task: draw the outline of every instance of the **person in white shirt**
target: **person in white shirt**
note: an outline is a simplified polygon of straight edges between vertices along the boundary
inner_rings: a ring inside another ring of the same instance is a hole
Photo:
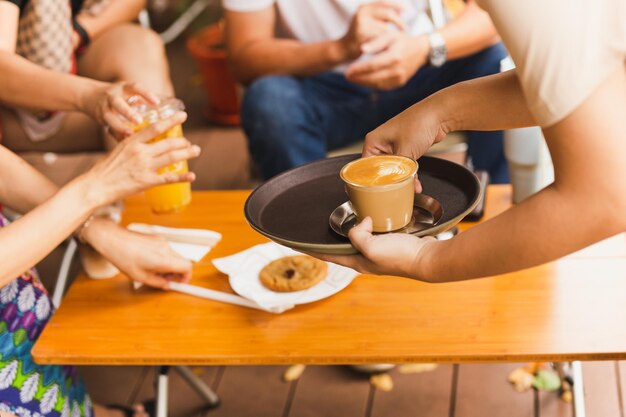
[[[555,170],[555,179],[553,184],[501,214],[446,241],[437,241],[431,238],[422,239],[406,234],[372,235],[371,220],[367,218],[350,232],[350,239],[361,254],[352,256],[318,256],[327,260],[347,265],[363,272],[404,276],[428,282],[448,282],[500,274],[526,268],[556,259],[611,236],[626,232],[626,136],[623,123],[626,106],[626,0],[609,0],[599,3],[563,0],[480,0],[490,14],[517,66],[516,70],[458,84],[438,92],[416,104],[367,135],[363,156],[391,153],[417,158],[449,131],[469,129],[504,129],[540,125],[549,147]]]
[[[440,0],[365,1],[361,0],[224,0],[228,51],[232,69],[237,79],[247,85],[242,107],[242,124],[249,140],[249,149],[265,179],[288,169],[326,156],[326,152],[363,139],[366,133],[418,101],[441,89],[458,82],[500,72],[500,62],[507,54],[487,14],[471,0],[451,19]],[[476,168],[489,170],[494,182],[508,182],[508,172],[502,149],[502,132],[469,132],[470,155]]]

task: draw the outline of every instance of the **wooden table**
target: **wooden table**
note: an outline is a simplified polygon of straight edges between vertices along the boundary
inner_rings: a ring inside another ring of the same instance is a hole
[[[465,282],[433,285],[395,277],[359,276],[347,289],[328,299],[276,315],[178,294],[145,289],[135,293],[125,277],[99,281],[79,276],[36,344],[33,353],[37,362],[43,364],[198,365],[310,363],[321,364],[360,363],[462,362],[626,359],[626,239],[621,235],[554,263],[507,275]],[[194,193],[192,205],[183,214],[175,216],[153,216],[142,197],[128,200],[124,216],[124,222],[152,222],[169,226],[207,228],[221,232],[225,238],[208,256],[194,267],[193,284],[228,291],[227,278],[212,266],[211,259],[235,253],[266,240],[247,226],[242,211],[247,191]],[[487,217],[491,217],[509,207],[510,187],[491,186],[487,198]]]

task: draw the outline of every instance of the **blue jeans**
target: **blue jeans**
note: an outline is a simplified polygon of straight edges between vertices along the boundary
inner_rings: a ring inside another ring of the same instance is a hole
[[[290,76],[269,76],[258,79],[249,86],[244,97],[242,108],[243,126],[249,141],[249,149],[264,178],[268,178],[299,165],[325,157],[328,150],[340,148],[363,139],[367,133],[413,104],[446,87],[461,81],[498,73],[500,69],[500,61],[508,54],[501,43],[468,57],[450,61],[440,68],[423,67],[402,87],[389,91],[379,91],[351,83],[340,73],[330,72],[306,78]],[[488,170],[494,182],[508,182],[507,162],[503,156],[502,131],[488,132],[468,132],[469,153],[476,168]]]

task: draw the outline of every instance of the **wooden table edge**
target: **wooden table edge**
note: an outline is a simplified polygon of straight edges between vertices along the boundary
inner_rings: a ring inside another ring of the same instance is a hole
[[[61,356],[52,356],[39,352],[35,349],[33,353],[34,360],[37,364],[46,365],[60,365],[137,366],[155,366],[178,365],[201,366],[205,365],[216,366],[239,365],[285,365],[296,364],[319,365],[369,364],[384,363],[402,364],[419,363],[452,363],[456,364],[471,363],[495,363],[591,361],[626,360],[626,352],[577,353],[567,354],[513,354],[491,355],[458,355],[434,356],[426,355],[404,356],[370,356],[362,358],[354,357],[347,358],[322,356],[318,357],[309,355],[305,357],[297,356],[285,356],[279,359],[275,357],[261,357],[253,355],[249,358],[242,357],[234,358],[224,358],[216,357],[211,359],[187,357],[150,357],[149,359],[92,357],[88,359],[65,358]]]

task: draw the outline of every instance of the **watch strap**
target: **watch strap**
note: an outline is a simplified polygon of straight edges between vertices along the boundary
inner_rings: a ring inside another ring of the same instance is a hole
[[[428,41],[430,46],[429,57],[429,61],[431,66],[436,67],[441,67],[447,60],[447,48],[445,40],[443,36],[439,32],[435,31],[428,35]]]

